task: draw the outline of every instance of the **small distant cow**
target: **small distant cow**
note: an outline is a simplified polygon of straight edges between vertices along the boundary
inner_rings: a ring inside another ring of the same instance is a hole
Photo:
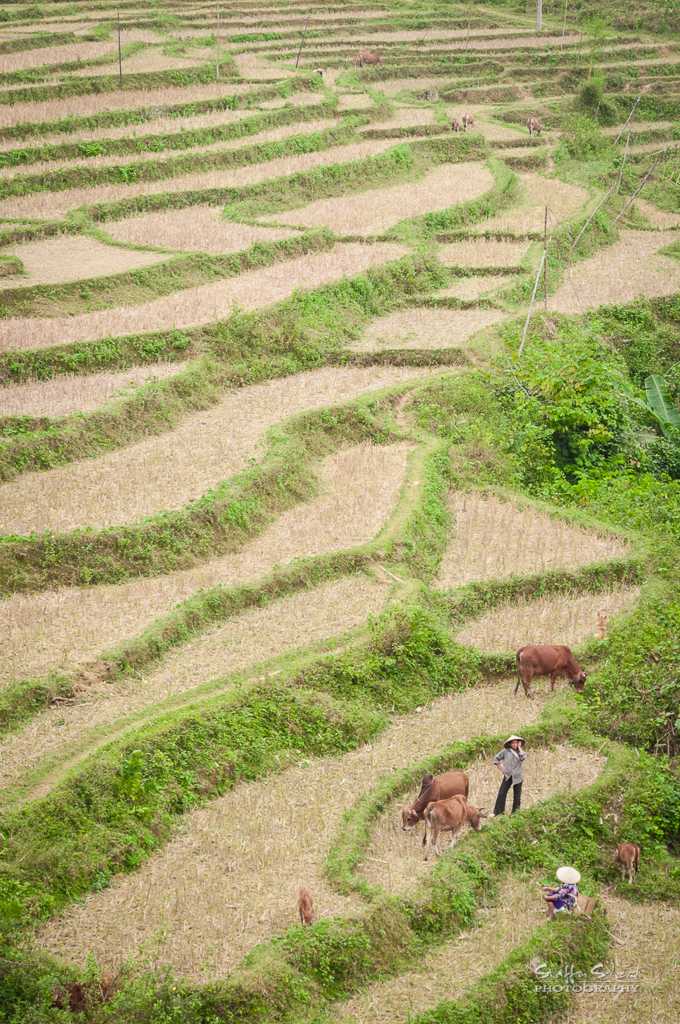
[[[534,677],[548,675],[551,683],[551,693],[554,689],[556,680],[559,675],[565,675],[573,687],[578,691],[582,691],[587,677],[584,671],[574,657],[569,647],[562,645],[528,645],[519,649],[516,654],[518,678],[514,691],[515,696],[521,683],[528,698],[532,697],[531,682]]]
[[[422,844],[425,848],[424,859],[428,859],[430,849],[434,848],[435,854],[440,856],[439,837],[444,832],[451,832],[451,843],[458,832],[465,823],[469,823],[477,832],[481,830],[481,819],[487,816],[485,809],[476,807],[468,803],[465,797],[460,794],[451,798],[430,803],[425,812],[425,819],[426,829]]]
[[[617,848],[614,857],[614,862],[619,865],[622,879],[627,876],[629,884],[632,884],[635,874],[639,870],[640,860],[640,846],[634,843],[621,843]]]
[[[462,117],[463,130],[474,127],[474,121],[473,116],[469,113],[465,113]]]
[[[324,70],[318,67],[313,69],[313,73],[323,79],[324,75]]]
[[[451,127],[454,132],[459,132],[464,130],[462,123],[456,118],[453,118],[451,122]]]
[[[596,634],[598,639],[604,639],[607,633],[608,619],[608,615],[603,611],[599,611],[597,614],[597,621]]]
[[[527,121],[527,128],[530,136],[535,135],[541,135],[543,128],[542,124],[539,119],[533,116],[530,116]]]
[[[357,65],[361,68],[365,65],[377,65],[382,63],[382,59],[377,52],[369,50],[363,50],[359,52],[356,61]]]
[[[469,791],[469,779],[465,771],[451,770],[436,777],[428,773],[422,779],[420,792],[414,803],[403,808],[401,813],[402,829],[407,830],[416,826],[419,821],[423,820],[425,810],[429,803],[445,799],[457,795],[461,795],[467,798]]]
[[[298,892],[298,909],[300,920],[303,925],[311,925],[315,918],[312,896],[308,889],[301,887]]]

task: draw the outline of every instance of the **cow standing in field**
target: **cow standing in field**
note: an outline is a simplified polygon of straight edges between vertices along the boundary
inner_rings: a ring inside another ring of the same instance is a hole
[[[466,773],[462,771],[452,770],[435,777],[430,774],[425,775],[422,780],[420,792],[414,803],[403,808],[401,814],[402,829],[407,830],[416,826],[424,817],[424,813],[429,803],[445,799],[457,795],[467,798],[469,791],[469,779]]]
[[[312,896],[308,889],[301,887],[298,892],[298,908],[301,924],[306,925],[311,925],[314,920],[314,912]]]
[[[457,118],[453,118],[451,123],[451,127],[454,132],[459,132],[464,130],[462,124]]]
[[[363,50],[359,52],[356,60],[357,66],[361,68],[366,65],[378,65],[382,63],[382,59],[377,52],[369,50]]]
[[[471,114],[466,112],[462,117],[462,123],[464,132],[469,128],[474,127],[474,120]]]
[[[541,135],[543,127],[539,119],[533,116],[530,116],[527,121],[527,128],[530,136],[535,135]]]
[[[635,874],[639,870],[640,858],[640,846],[634,843],[627,843],[619,844],[616,850],[614,858],[615,863],[619,865],[622,879],[627,876],[629,884],[632,884]]]
[[[468,803],[465,797],[460,794],[447,799],[430,803],[425,812],[425,819],[426,829],[422,844],[425,848],[424,859],[428,859],[429,852],[432,847],[438,857],[441,853],[439,846],[439,837],[444,832],[450,832],[452,844],[456,835],[464,824],[468,823],[477,831],[481,830],[481,819],[487,816],[487,812],[482,808],[478,808]]]
[[[521,683],[528,698],[532,697],[531,682],[535,677],[548,675],[551,681],[551,693],[554,689],[557,676],[564,674],[577,691],[583,690],[587,676],[566,645],[527,645],[517,651],[517,663],[518,679],[514,692],[515,696]]]

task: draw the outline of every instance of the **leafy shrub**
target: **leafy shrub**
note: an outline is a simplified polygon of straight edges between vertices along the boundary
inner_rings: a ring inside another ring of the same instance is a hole
[[[618,117],[618,112],[616,104],[604,96],[604,79],[600,76],[593,76],[584,82],[579,91],[576,104],[577,108],[602,124],[615,124]]]
[[[558,156],[567,156],[572,159],[585,160],[606,158],[613,157],[616,152],[611,140],[605,136],[596,120],[586,114],[576,113],[565,118]]]

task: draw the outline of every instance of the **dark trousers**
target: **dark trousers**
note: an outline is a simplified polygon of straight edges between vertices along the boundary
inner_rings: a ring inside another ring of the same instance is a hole
[[[513,790],[513,795],[512,814],[520,808],[521,797],[522,781],[513,785],[511,776],[505,776],[502,781],[498,793],[494,809],[494,815],[505,814],[505,809],[507,796],[511,786]]]

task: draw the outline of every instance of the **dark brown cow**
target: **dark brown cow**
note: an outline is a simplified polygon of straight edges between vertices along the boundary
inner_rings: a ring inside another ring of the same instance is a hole
[[[478,808],[468,803],[464,796],[457,795],[450,798],[430,803],[425,812],[425,819],[426,829],[422,844],[425,848],[424,860],[428,859],[429,850],[433,848],[438,857],[441,852],[439,845],[439,836],[444,832],[451,832],[451,843],[460,829],[465,823],[469,823],[476,831],[481,831],[481,819],[487,816],[487,812],[482,808]]]
[[[459,132],[464,130],[462,124],[457,118],[453,118],[451,123],[451,127],[454,132]]]
[[[469,779],[466,773],[462,771],[452,770],[435,777],[430,774],[425,775],[422,780],[420,792],[414,803],[403,808],[401,813],[402,829],[407,830],[416,826],[419,821],[423,820],[425,810],[430,802],[444,799],[457,795],[461,795],[467,798],[469,791]]]
[[[356,62],[359,68],[365,65],[377,65],[382,63],[382,59],[377,52],[369,50],[361,50],[358,55]]]
[[[314,913],[312,896],[308,889],[301,887],[298,892],[298,909],[300,920],[303,925],[311,925],[314,920]]]
[[[562,645],[527,645],[517,650],[517,662],[518,680],[514,691],[516,695],[521,682],[527,697],[532,697],[531,682],[534,677],[548,675],[551,683],[551,692],[554,688],[557,676],[564,674],[577,691],[583,690],[587,676],[574,657],[569,647]]]
[[[621,872],[622,879],[627,876],[629,884],[632,884],[635,874],[639,870],[640,858],[640,846],[634,843],[623,843],[617,847],[614,858],[615,863],[619,865]]]

